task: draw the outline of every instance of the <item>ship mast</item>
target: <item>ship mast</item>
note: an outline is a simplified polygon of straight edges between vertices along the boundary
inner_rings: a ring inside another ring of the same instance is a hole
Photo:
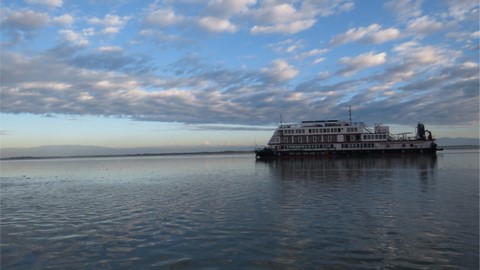
[[[350,127],[352,124],[352,120],[351,116],[352,114],[351,107],[349,104],[349,117]]]

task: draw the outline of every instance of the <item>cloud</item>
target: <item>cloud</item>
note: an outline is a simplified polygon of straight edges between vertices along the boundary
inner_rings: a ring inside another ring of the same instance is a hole
[[[291,4],[283,3],[279,4],[269,1],[265,1],[261,7],[251,12],[252,16],[259,23],[250,29],[251,34],[269,34],[276,33],[293,34],[307,29],[313,26],[316,21],[311,14],[304,13],[298,10]]]
[[[72,25],[74,21],[74,17],[72,15],[68,14],[63,14],[65,15],[58,16],[51,19],[50,22],[57,25],[62,26],[68,26]]]
[[[200,27],[207,30],[211,32],[227,32],[232,33],[236,31],[237,31],[237,27],[230,22],[229,20],[225,19],[220,19],[213,17],[201,17],[198,22]]]
[[[477,63],[467,61],[459,65],[445,67],[439,70],[437,76],[433,76],[416,80],[398,88],[405,91],[425,91],[434,90],[442,88],[448,88],[455,89],[455,91],[460,91],[464,90],[465,94],[471,95],[476,91],[478,91],[478,81],[479,67]],[[452,88],[452,86],[459,86],[464,85],[461,87]]]
[[[399,20],[403,22],[412,18],[415,18],[421,16],[422,12],[422,7],[421,9],[422,1],[423,0],[391,0],[384,4],[384,8],[392,12]]]
[[[145,121],[174,121],[186,123],[223,123],[252,124],[270,122],[270,115],[278,115],[278,109],[270,104],[287,107],[296,102],[291,94],[278,88],[260,84],[261,73],[248,73],[236,71],[226,71],[216,72],[199,64],[193,58],[177,67],[187,73],[177,80],[166,77],[162,79],[144,74],[128,75],[101,70],[96,71],[70,65],[68,62],[59,62],[57,57],[53,54],[29,58],[11,53],[5,53],[1,56],[5,63],[1,68],[2,75],[1,107],[3,113],[18,113],[25,112],[39,114],[92,115],[122,117]],[[281,67],[279,78],[289,77],[289,65],[283,66],[281,60],[273,67]],[[185,69],[185,64],[197,66],[197,69]],[[43,63],[42,69],[30,68],[39,64]]]
[[[301,49],[304,47],[304,41],[300,39],[293,39],[289,38],[291,39],[282,40],[282,41],[270,44],[267,46],[277,53],[292,53]]]
[[[289,80],[293,78],[298,74],[298,70],[297,70],[292,66],[289,65],[287,61],[280,59],[279,59],[272,61],[272,62],[269,68],[263,68],[262,71],[265,75],[267,78],[267,80],[275,83]]]
[[[49,18],[48,14],[42,12],[38,12],[31,10],[25,10],[15,11],[8,9],[2,9],[1,14],[1,22],[0,20],[1,31],[7,33],[10,37],[10,42],[13,44],[24,41],[25,39],[29,40],[36,36],[37,32],[47,24]]]
[[[285,23],[277,24],[269,26],[257,26],[257,25],[252,27],[250,32],[253,34],[271,34],[276,33],[293,34],[307,29],[311,27],[315,24],[316,20],[302,20],[300,21],[296,21]]]
[[[201,28],[213,33],[233,33],[238,31],[243,27],[248,27],[251,34],[294,34],[310,28],[315,24],[318,16],[328,16],[352,10],[354,6],[353,2],[340,0],[331,0],[319,2],[311,1],[302,1],[298,3],[289,3],[277,1],[264,1],[258,2],[255,0],[210,0],[207,5],[201,5],[202,2],[188,1],[185,4],[196,5],[195,9],[199,12],[191,12],[187,14],[178,14],[172,7],[168,6],[156,7],[154,3],[153,7],[149,7],[154,11],[148,12],[144,24],[150,27],[159,26],[164,28],[176,26],[180,24],[187,29],[193,26],[200,26]],[[170,5],[175,2],[165,1],[164,5]]]
[[[114,53],[123,52],[123,48],[116,46],[103,46],[98,48],[98,51],[106,53],[111,53],[109,52]]]
[[[209,130],[220,131],[271,131],[275,130],[275,127],[265,127],[253,126],[233,125],[190,125],[186,127],[189,128],[194,131],[211,131]]]
[[[461,21],[469,19],[473,20],[477,22],[478,22],[479,12],[479,10],[478,1],[474,0],[465,0],[461,1],[451,0],[447,0],[446,2],[448,6],[448,15],[456,20]]]
[[[61,30],[58,32],[62,35],[63,35],[65,41],[66,41],[73,44],[73,45],[83,47],[89,45],[88,36],[89,34],[85,32],[81,33],[78,33],[72,30]]]
[[[181,22],[185,19],[183,16],[176,14],[174,10],[171,8],[158,8],[149,13],[146,18],[145,21],[146,24],[164,27],[171,26],[177,24]]]
[[[122,48],[111,46],[105,46],[99,48],[97,52],[85,53],[79,53],[71,55],[65,59],[71,65],[78,67],[96,71],[102,70],[107,71],[116,71],[135,74],[142,73],[149,73],[153,68],[149,66],[150,60],[148,56],[140,54],[124,54]]]
[[[102,31],[100,33],[109,35],[110,34],[115,34],[119,32],[121,28],[125,25],[130,18],[129,16],[123,16],[121,17],[117,15],[108,14],[107,13],[103,19],[97,18],[92,18],[88,20],[89,23],[95,25],[100,25],[104,27]]]
[[[404,62],[413,64],[416,66],[431,64],[442,65],[452,61],[458,57],[459,52],[446,50],[439,47],[431,46],[421,46],[421,44],[415,41],[411,41],[402,43],[393,47],[392,51],[396,53],[402,60]]]
[[[346,1],[331,0],[319,1],[312,0],[308,0],[302,2],[300,9],[302,13],[307,14],[311,16],[317,16],[326,17],[354,10],[355,6],[354,2],[348,0]]]
[[[352,28],[342,34],[337,35],[331,39],[330,44],[332,46],[337,46],[348,43],[356,41],[369,44],[380,44],[385,42],[394,40],[400,38],[400,31],[395,28],[382,29],[380,25],[376,24],[372,24],[368,27]]]
[[[233,15],[240,13],[244,13],[248,11],[250,6],[254,5],[256,2],[256,0],[211,0],[208,4],[206,8],[206,12],[212,16],[217,17],[226,18]]]
[[[348,57],[344,57],[340,59],[339,63],[346,66],[337,73],[343,76],[349,76],[359,71],[367,68],[385,64],[386,62],[386,58],[387,54],[384,52],[376,54],[371,52],[362,54],[352,58]]]
[[[432,19],[427,16],[424,16],[410,21],[407,27],[407,31],[418,34],[424,35],[433,33],[441,30],[444,29],[445,25]]]
[[[35,4],[42,5],[50,7],[61,7],[63,4],[63,0],[27,0],[25,1],[29,4]]]

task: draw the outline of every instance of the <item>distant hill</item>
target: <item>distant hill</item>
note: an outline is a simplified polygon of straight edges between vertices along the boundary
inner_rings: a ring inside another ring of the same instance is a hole
[[[158,147],[123,148],[114,148],[85,145],[45,145],[47,146],[42,146],[26,148],[6,148],[0,149],[0,158],[25,157],[61,157],[84,156],[118,155],[158,154],[179,153],[208,152],[237,151],[253,151],[254,146],[211,146],[207,147],[203,146],[180,146]]]
[[[451,138],[445,137],[447,138],[438,138],[437,140],[437,144],[441,146],[446,146],[465,145],[476,145],[476,146],[480,145],[480,142],[478,138]]]
[[[113,148],[103,147],[84,145],[50,145],[46,146],[42,146],[25,148],[7,148],[1,149],[0,154],[0,158],[19,157],[46,157],[69,156],[101,155],[119,154],[120,152]]]

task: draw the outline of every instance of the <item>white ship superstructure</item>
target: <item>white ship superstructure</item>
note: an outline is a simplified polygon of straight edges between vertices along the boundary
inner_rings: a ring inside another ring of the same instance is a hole
[[[421,153],[435,153],[437,147],[430,131],[426,130],[423,124],[418,123],[415,136],[411,136],[409,132],[397,134],[390,134],[389,126],[383,125],[377,125],[372,129],[368,127],[362,122],[355,122],[335,120],[319,120],[315,121],[303,121],[299,124],[281,124],[275,131],[265,148],[256,150],[257,157],[278,156],[310,156],[332,154],[342,154],[346,155],[355,154]]]

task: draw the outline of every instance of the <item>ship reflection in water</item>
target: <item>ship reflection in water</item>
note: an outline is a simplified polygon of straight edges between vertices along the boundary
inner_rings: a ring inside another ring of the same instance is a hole
[[[402,171],[410,177],[415,177],[420,180],[426,182],[430,179],[434,179],[437,165],[437,157],[434,155],[425,155],[423,156],[413,155],[397,156],[374,156],[366,158],[330,157],[304,158],[275,159],[257,160],[258,163],[264,163],[276,174],[282,179],[287,180],[314,180],[337,181],[353,180],[357,181],[363,179],[392,179],[402,174]]]
[[[444,170],[438,166],[437,156],[406,156],[358,158],[305,158],[277,159],[266,161],[257,160],[256,166],[267,168],[276,180],[274,189],[278,191],[276,199],[278,204],[286,206],[290,212],[282,222],[285,230],[308,231],[310,236],[305,241],[319,253],[324,255],[318,262],[327,266],[354,267],[365,265],[369,268],[441,268],[450,266],[472,268],[478,267],[478,193],[466,191],[478,188],[472,175],[473,170]]]

